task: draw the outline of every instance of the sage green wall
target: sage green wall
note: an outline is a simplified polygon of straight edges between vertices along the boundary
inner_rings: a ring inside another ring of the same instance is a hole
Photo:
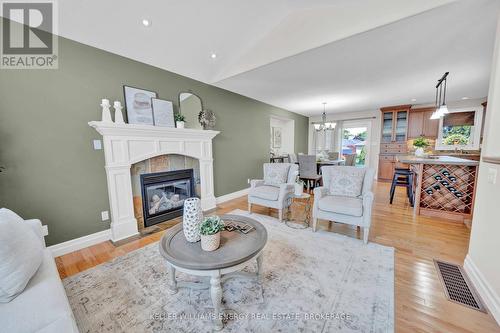
[[[270,137],[269,123],[271,115],[295,119],[295,147],[297,151],[307,151],[307,118],[185,77],[66,39],[59,38],[59,70],[0,70],[0,164],[6,167],[5,172],[0,173],[0,207],[7,207],[17,212],[25,218],[39,218],[49,226],[48,245],[53,244],[90,234],[109,228],[109,223],[100,222],[100,211],[109,210],[103,151],[94,151],[91,141],[102,137],[86,124],[90,121],[100,119],[100,99],[106,98],[123,101],[122,85],[126,84],[158,92],[160,98],[173,101],[177,110],[178,92],[191,90],[202,98],[204,106],[214,111],[217,117],[216,130],[222,131],[214,140],[214,158],[215,196],[221,196],[247,187],[247,178],[262,177],[262,164],[268,157]]]

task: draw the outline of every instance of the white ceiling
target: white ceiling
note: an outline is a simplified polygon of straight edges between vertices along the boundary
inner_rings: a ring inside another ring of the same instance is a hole
[[[307,115],[320,113],[322,101],[327,101],[330,112],[372,109],[384,105],[410,103],[410,98],[417,98],[418,103],[431,102],[434,98],[433,84],[443,72],[450,71],[449,98],[486,96],[493,45],[496,18],[500,10],[500,1],[494,0],[258,0],[162,0],[135,1],[131,0],[65,0],[59,2],[59,32],[62,36],[242,94],[284,108]],[[145,18],[152,22],[151,27],[144,27],[140,22]],[[213,51],[218,55],[215,60],[209,56]]]

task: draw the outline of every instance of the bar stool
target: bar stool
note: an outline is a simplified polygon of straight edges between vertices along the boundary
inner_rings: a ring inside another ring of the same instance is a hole
[[[394,172],[393,178],[390,191],[390,204],[392,204],[395,191],[395,188],[398,186],[405,187],[407,190],[407,195],[412,208],[414,204],[413,189],[413,173],[411,170],[403,168],[396,168]]]

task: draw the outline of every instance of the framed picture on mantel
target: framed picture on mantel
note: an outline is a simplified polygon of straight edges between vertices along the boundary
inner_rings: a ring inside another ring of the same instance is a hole
[[[154,125],[157,126],[168,127],[175,128],[173,104],[171,101],[164,100],[156,98],[151,98],[153,111]]]
[[[128,122],[129,124],[133,124],[154,125],[153,111],[152,106],[152,98],[157,98],[157,93],[150,91],[138,88],[128,86],[124,86],[124,94],[127,114]]]

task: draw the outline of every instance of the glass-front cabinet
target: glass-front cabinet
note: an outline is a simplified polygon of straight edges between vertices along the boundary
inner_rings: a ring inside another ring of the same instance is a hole
[[[382,117],[383,121],[382,128],[382,141],[385,142],[390,142],[392,141],[393,133],[393,112],[384,112]]]
[[[396,116],[395,125],[395,141],[398,142],[404,141],[406,140],[408,119],[408,111],[399,111],[395,112]]]
[[[381,109],[382,113],[382,134],[381,139],[383,143],[398,142],[402,142],[406,141],[407,137],[408,117],[408,113],[411,105],[402,105],[400,106],[390,107],[386,107]]]

